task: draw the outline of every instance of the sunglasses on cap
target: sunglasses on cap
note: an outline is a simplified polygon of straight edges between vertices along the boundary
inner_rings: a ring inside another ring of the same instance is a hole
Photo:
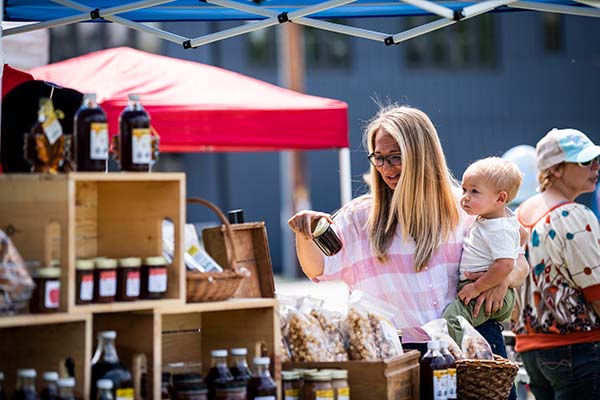
[[[576,163],[581,167],[584,168],[588,167],[595,161],[600,164],[600,156],[598,156],[588,161],[584,162],[580,162]]]
[[[382,156],[372,153],[367,156],[369,161],[373,166],[378,167],[383,167],[386,161],[391,166],[398,166],[402,164],[402,158],[401,154],[391,154],[386,156]]]

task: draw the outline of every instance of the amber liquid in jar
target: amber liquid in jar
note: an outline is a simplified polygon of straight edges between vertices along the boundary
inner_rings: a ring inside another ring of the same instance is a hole
[[[94,302],[99,303],[110,303],[115,300],[117,283],[117,260],[105,258],[96,260],[96,268],[94,271]]]
[[[76,304],[88,304],[92,302],[94,290],[94,260],[89,260],[81,259],[76,261]]]
[[[132,257],[119,260],[119,266],[117,272],[117,290],[116,299],[119,301],[132,301],[138,299],[140,294],[140,275],[141,259],[139,258]]]
[[[152,160],[152,138],[150,132],[150,117],[143,108],[139,100],[139,96],[134,95],[130,95],[128,107],[119,115],[119,161],[121,170],[128,171],[149,172]]]
[[[59,311],[60,301],[60,290],[61,286],[60,279],[60,268],[52,267],[41,268],[32,274],[36,286],[30,299],[30,311],[33,313],[51,313]]]
[[[83,103],[74,116],[74,152],[76,171],[99,171],[103,172],[107,170],[108,150],[109,144],[107,118],[103,110],[97,105],[95,94],[84,94]]]
[[[329,223],[325,218],[321,218],[318,222],[313,230],[313,241],[322,252],[327,256],[331,256],[337,254],[341,250],[342,246],[342,242],[332,228]]]

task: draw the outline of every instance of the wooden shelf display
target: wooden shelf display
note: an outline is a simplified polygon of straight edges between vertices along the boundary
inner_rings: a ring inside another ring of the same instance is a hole
[[[165,219],[172,221],[174,226],[174,256],[172,264],[168,268],[168,285],[165,299],[157,301],[177,304],[185,302],[185,278],[183,263],[183,229],[185,222],[185,175],[181,173],[155,173],[151,174],[129,173],[72,173],[64,175],[17,174],[0,175],[0,227],[14,232],[11,237],[24,260],[35,260],[47,266],[54,259],[59,260],[61,268],[61,311],[107,312],[151,308],[159,305],[152,301],[143,301],[103,304],[75,305],[75,261],[80,258],[108,257],[113,258],[157,256],[162,254],[162,226]]]

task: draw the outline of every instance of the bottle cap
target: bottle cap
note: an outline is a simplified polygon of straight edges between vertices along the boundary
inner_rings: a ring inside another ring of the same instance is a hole
[[[267,367],[270,363],[270,358],[268,357],[256,357],[254,358],[253,359],[253,364],[256,365],[267,365]]]
[[[332,377],[330,371],[323,370],[321,371],[309,373],[304,375],[304,379],[307,381],[330,381]]]
[[[129,257],[127,258],[123,258],[119,260],[119,266],[125,268],[131,268],[140,267],[142,262],[141,258],[133,257]]]
[[[56,267],[56,268],[60,267],[60,260],[56,259],[52,259],[49,264],[48,267]]]
[[[35,369],[18,369],[17,374],[18,377],[21,378],[34,378],[38,375],[37,374]]]
[[[230,351],[232,356],[233,355],[243,356],[247,355],[247,349],[245,348],[232,348]]]
[[[281,371],[281,374],[282,380],[286,381],[287,380],[296,380],[301,378],[301,375],[299,371]]]
[[[332,375],[332,379],[347,379],[348,377],[348,372],[347,370],[337,369],[334,369],[330,370],[330,371]]]
[[[58,372],[52,371],[48,371],[43,373],[43,377],[44,381],[56,381],[59,379],[59,375]]]
[[[166,266],[168,264],[166,258],[162,256],[154,256],[152,257],[148,257],[144,258],[144,265],[149,266],[161,266],[165,265]]]
[[[62,378],[58,380],[58,386],[62,387],[66,387],[71,388],[75,386],[75,378],[71,377],[67,377],[69,378]]]
[[[439,350],[440,348],[439,342],[435,340],[431,340],[433,341],[428,341],[427,346],[428,350]]]
[[[240,223],[244,223],[244,217],[243,210],[241,209],[235,209],[237,210],[232,210],[228,211],[228,218],[229,222],[233,224]]]
[[[32,270],[32,274],[34,277],[43,278],[59,278],[61,272],[60,268],[50,267],[46,268],[40,268],[34,272]]]
[[[98,381],[97,379],[96,385],[98,389],[104,389],[111,390],[113,387],[113,381],[109,379],[99,379]]]
[[[326,218],[325,219],[324,217],[319,220],[312,233],[314,237],[318,237],[322,235],[329,227],[329,223]]]
[[[100,340],[100,338],[105,339],[116,339],[117,335],[116,331],[113,330],[109,331],[99,331],[97,336]]]
[[[76,262],[76,270],[93,270],[95,265],[94,260],[88,259],[78,259]]]
[[[117,261],[116,259],[106,258],[101,258],[103,259],[99,259],[95,260],[96,268],[101,269],[113,269],[117,267]]]
[[[211,356],[214,357],[227,357],[228,353],[229,352],[225,349],[219,349],[217,350],[212,350],[211,352]]]
[[[128,96],[129,100],[134,101],[139,101],[140,99],[140,95],[138,94],[129,94]]]
[[[83,96],[83,101],[89,100],[93,102],[97,102],[96,101],[97,96],[96,93],[84,93]]]

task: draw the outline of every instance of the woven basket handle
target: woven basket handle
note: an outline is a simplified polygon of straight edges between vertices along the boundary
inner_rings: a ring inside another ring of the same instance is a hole
[[[216,205],[209,201],[201,198],[187,198],[187,203],[194,204],[199,204],[204,206],[210,209],[218,216],[222,223],[225,227],[225,243],[227,259],[228,264],[230,269],[234,271],[238,271],[236,263],[237,257],[235,252],[235,248],[233,238],[232,230],[229,222],[221,210]]]

